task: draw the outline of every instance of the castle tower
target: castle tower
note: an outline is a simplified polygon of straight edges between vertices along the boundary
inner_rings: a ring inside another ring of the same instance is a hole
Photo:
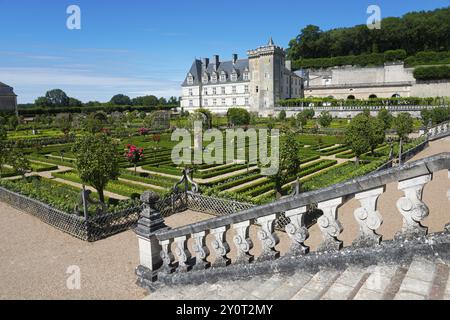
[[[247,52],[249,60],[249,67],[251,74],[251,82],[250,86],[251,94],[251,111],[267,116],[269,114],[273,114],[275,105],[278,100],[281,99],[283,90],[283,72],[285,64],[285,51],[280,47],[275,45],[271,37],[268,44]]]

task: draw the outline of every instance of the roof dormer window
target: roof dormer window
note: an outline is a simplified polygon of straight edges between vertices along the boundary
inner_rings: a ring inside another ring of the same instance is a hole
[[[209,77],[207,73],[204,73],[202,77],[202,82],[203,84],[207,84],[209,80]]]
[[[220,80],[221,82],[225,82],[227,80],[227,76],[225,72],[223,70],[220,75]]]
[[[218,79],[217,73],[215,72],[214,72],[211,77],[211,81],[214,83],[216,83]]]
[[[249,72],[247,71],[245,71],[243,75],[243,79],[246,81],[250,80],[249,79]]]
[[[233,70],[233,71],[231,75],[231,80],[233,81],[237,81],[238,77],[238,74],[236,70]]]
[[[187,81],[188,85],[193,85],[194,79],[193,75],[190,73],[189,73],[187,77]]]

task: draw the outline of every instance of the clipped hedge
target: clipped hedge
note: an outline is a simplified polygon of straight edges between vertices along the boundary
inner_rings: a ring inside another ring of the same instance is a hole
[[[425,80],[423,81],[432,80],[443,80],[450,79],[450,66],[444,65],[440,66],[420,67],[419,67],[414,70],[414,77],[418,80]]]

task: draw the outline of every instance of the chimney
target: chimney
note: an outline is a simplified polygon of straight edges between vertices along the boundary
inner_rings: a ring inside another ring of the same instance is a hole
[[[209,64],[209,58],[204,58],[203,57],[202,62],[204,69],[207,69]]]
[[[290,71],[292,71],[292,65],[291,60],[286,60],[285,63],[286,70],[287,69]]]
[[[236,65],[236,63],[238,59],[238,55],[237,54],[233,54],[232,57],[233,66],[235,63]]]
[[[213,57],[213,61],[215,65],[215,71],[217,71],[220,63],[219,59],[219,55],[214,55]]]

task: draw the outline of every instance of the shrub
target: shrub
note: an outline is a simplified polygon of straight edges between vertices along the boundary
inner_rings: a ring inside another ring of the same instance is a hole
[[[450,66],[444,65],[440,66],[422,67],[420,67],[415,69],[414,72],[414,77],[418,80],[437,80],[450,79]]]

